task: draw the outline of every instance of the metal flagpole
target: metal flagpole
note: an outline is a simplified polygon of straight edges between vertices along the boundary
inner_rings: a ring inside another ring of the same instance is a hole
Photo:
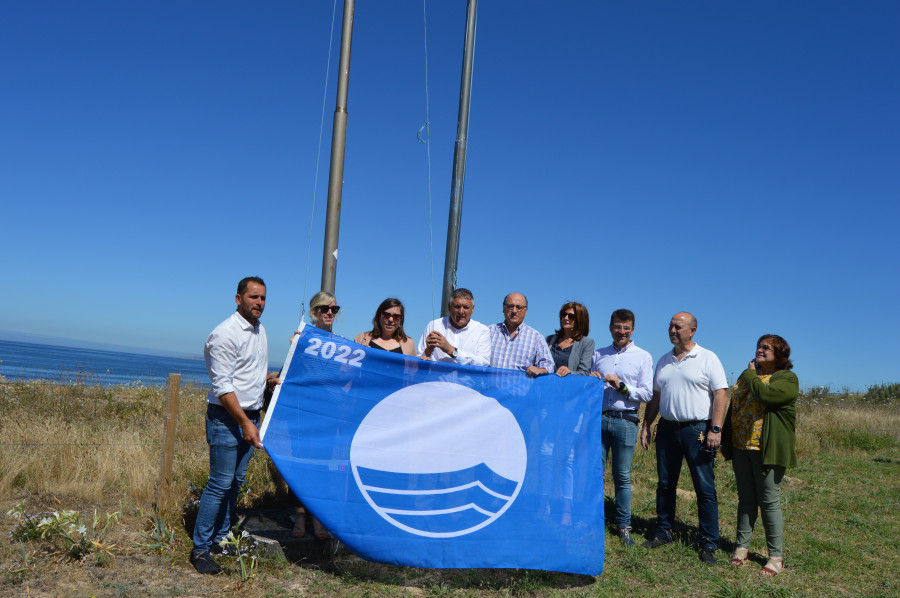
[[[445,259],[441,311],[442,316],[448,315],[448,304],[450,295],[455,288],[459,246],[460,227],[465,171],[468,126],[473,67],[473,60],[476,26],[477,0],[468,0],[466,32],[461,81],[457,137],[455,146],[451,187],[451,198]]]
[[[337,95],[334,117],[326,218],[321,283],[321,289],[334,293],[335,288],[341,203],[347,124],[348,115],[347,110],[350,61],[354,8],[355,0],[345,0],[343,17]]]

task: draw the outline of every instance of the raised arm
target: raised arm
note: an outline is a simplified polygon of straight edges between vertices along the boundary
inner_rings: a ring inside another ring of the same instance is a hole
[[[796,401],[799,395],[799,382],[796,374],[789,370],[780,370],[773,375],[767,384],[761,381],[755,370],[747,369],[742,373],[740,377],[748,387],[752,395],[764,405],[770,408],[779,408],[790,404]]]
[[[429,322],[422,334],[417,347],[417,352],[418,356],[424,359],[430,359],[433,349],[427,346],[426,340],[428,336],[433,329],[431,321]]]

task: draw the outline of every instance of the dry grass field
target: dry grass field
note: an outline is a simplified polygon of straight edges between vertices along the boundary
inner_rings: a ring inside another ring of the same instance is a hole
[[[798,468],[788,471],[782,490],[785,515],[786,571],[769,581],[757,575],[765,559],[761,528],[753,539],[751,567],[729,568],[727,558],[733,544],[737,498],[729,463],[716,461],[722,537],[718,568],[701,565],[693,548],[696,512],[687,472],[683,474],[678,510],[679,542],[652,552],[641,548],[622,549],[613,530],[608,530],[604,574],[596,578],[525,570],[433,570],[377,565],[342,552],[331,563],[294,563],[281,559],[260,558],[251,578],[235,558],[222,559],[229,574],[212,578],[197,575],[188,563],[191,487],[203,488],[208,471],[203,422],[205,390],[194,387],[181,388],[173,495],[163,507],[164,517],[155,515],[165,389],[127,385],[114,388],[0,380],[0,513],[4,541],[0,542],[0,596],[478,596],[709,596],[732,597],[781,596],[896,596],[900,594],[900,407],[896,385],[880,386],[868,397],[810,388],[799,403]],[[652,533],[655,504],[655,457],[637,448],[633,467],[635,535]],[[247,507],[282,504],[284,489],[272,481],[265,455],[256,453],[240,505]],[[607,520],[612,513],[611,482],[607,473]]]

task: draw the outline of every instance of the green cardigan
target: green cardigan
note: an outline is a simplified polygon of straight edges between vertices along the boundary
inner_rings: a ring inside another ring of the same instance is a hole
[[[787,468],[795,467],[797,463],[796,450],[796,403],[799,393],[799,382],[797,377],[791,370],[779,370],[774,373],[767,384],[761,381],[754,369],[746,369],[740,377],[750,390],[752,396],[758,400],[766,409],[760,441],[763,455],[763,466],[777,466]],[[723,427],[723,455],[730,460],[732,447],[731,436],[731,417],[732,409],[730,404]]]

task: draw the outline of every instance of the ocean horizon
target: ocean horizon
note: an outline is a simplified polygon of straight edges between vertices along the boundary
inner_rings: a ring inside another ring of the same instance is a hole
[[[28,342],[13,341],[0,339],[0,376],[8,380],[40,380],[64,384],[79,384],[107,386],[127,385],[164,386],[170,373],[182,374],[181,383],[210,384],[203,357],[177,357]],[[270,365],[269,371],[280,369]]]

